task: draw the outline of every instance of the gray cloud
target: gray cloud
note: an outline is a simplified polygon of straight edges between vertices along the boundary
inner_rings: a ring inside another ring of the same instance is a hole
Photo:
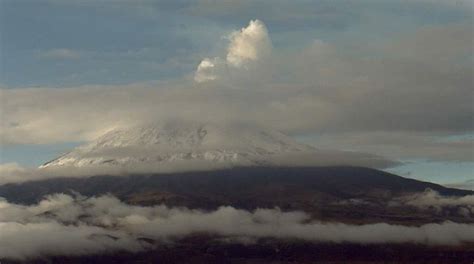
[[[429,209],[434,209],[440,212],[444,209],[450,208],[454,208],[461,209],[468,212],[474,215],[474,195],[469,195],[457,197],[444,196],[433,190],[427,188],[424,193],[419,193],[404,197],[398,199],[405,204],[413,206],[420,208]]]
[[[0,132],[1,144],[33,143],[38,144],[71,141],[88,141],[115,127],[129,125],[137,121],[156,121],[176,118],[193,120],[221,122],[245,122],[266,126],[293,135],[331,135],[333,142],[346,142],[344,149],[356,149],[363,152],[378,149],[375,153],[384,155],[396,152],[395,158],[415,157],[437,160],[472,160],[472,139],[455,142],[440,142],[438,137],[471,133],[473,129],[472,86],[472,63],[458,60],[469,56],[470,42],[465,36],[465,26],[455,24],[446,26],[422,28],[412,34],[397,36],[393,41],[379,49],[381,53],[374,58],[364,58],[351,56],[328,43],[316,39],[301,51],[284,52],[273,50],[272,55],[246,73],[231,70],[227,78],[198,84],[193,83],[191,75],[173,82],[163,83],[134,84],[119,86],[85,86],[67,89],[29,88],[0,91],[2,102]],[[370,135],[365,137],[365,150],[358,141],[363,134]],[[423,52],[412,53],[423,46]],[[386,139],[397,144],[385,144]],[[424,38],[416,37],[419,32]]]
[[[94,165],[83,165],[79,167],[72,165],[62,165],[58,167],[34,168],[25,168],[16,163],[8,163],[0,164],[0,185],[10,183],[17,183],[63,177],[89,177],[98,175],[126,176],[131,174],[154,173],[169,173],[191,171],[202,171],[231,168],[236,165],[231,161],[224,161],[188,160],[187,159],[162,162],[150,162],[128,161],[127,166],[120,165],[109,165],[101,163]],[[268,156],[269,161],[280,166],[358,166],[383,169],[396,166],[400,164],[399,162],[390,160],[376,155],[358,152],[341,151],[322,149],[309,152],[298,152],[285,154],[281,154]],[[99,153],[111,159],[120,157],[123,153],[126,157],[134,154],[134,149],[116,149],[111,149],[111,153]],[[151,149],[140,149],[138,157],[149,151],[158,151]],[[92,156],[91,159],[97,159],[97,157]]]
[[[471,138],[461,137],[448,140],[442,137],[448,135],[440,132],[439,136],[435,136],[430,132],[406,133],[397,131],[391,132],[387,131],[383,132],[380,131],[376,132],[358,132],[334,134],[332,133],[320,133],[317,138],[306,139],[307,143],[323,147],[329,147],[337,149],[348,149],[372,153],[376,153],[384,157],[410,159],[426,159],[432,161],[463,162],[470,162],[474,161],[474,142]]]
[[[232,207],[221,207],[215,211],[190,210],[185,208],[169,208],[162,205],[150,207],[130,206],[111,196],[87,198],[79,196],[75,198],[64,194],[56,194],[46,198],[36,205],[26,206],[9,203],[0,199],[0,257],[5,258],[22,259],[48,255],[77,255],[99,253],[105,251],[119,250],[136,251],[151,248],[150,244],[137,240],[144,237],[163,241],[181,237],[194,233],[208,233],[231,238],[254,238],[271,237],[283,239],[297,238],[306,240],[325,242],[382,243],[416,243],[434,245],[455,245],[474,241],[474,226],[470,224],[461,224],[449,222],[438,224],[428,224],[418,227],[391,225],[385,223],[362,225],[350,225],[339,223],[323,223],[311,221],[308,215],[302,212],[283,212],[278,209],[258,209],[252,212],[236,209]]]
[[[469,206],[474,206],[474,195],[468,195],[460,197],[455,197],[443,196],[435,191],[428,189],[423,193],[414,195],[406,199],[406,204],[422,207],[437,206],[441,207],[448,206],[458,206],[462,205]]]
[[[474,195],[456,196],[444,196],[433,190],[428,188],[423,192],[417,193],[413,193],[392,198],[391,200],[384,201],[384,205],[388,208],[398,207],[407,210],[407,206],[416,208],[417,211],[426,212],[432,215],[436,215],[440,217],[447,217],[445,216],[457,217],[464,222],[471,223],[474,218]],[[368,206],[373,206],[375,205],[373,201],[355,198],[344,200],[342,200],[335,203],[337,205]]]
[[[53,49],[45,51],[40,52],[36,55],[40,58],[45,59],[67,59],[69,60],[78,59],[82,56],[81,55],[79,51],[63,48],[59,49]]]

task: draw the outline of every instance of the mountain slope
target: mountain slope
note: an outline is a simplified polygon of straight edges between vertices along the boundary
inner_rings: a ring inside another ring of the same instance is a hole
[[[381,221],[397,223],[418,223],[444,221],[448,219],[455,221],[465,221],[470,219],[446,215],[440,217],[436,214],[419,213],[405,207],[397,208],[388,206],[390,202],[397,198],[431,189],[448,196],[460,196],[474,194],[474,192],[447,188],[434,184],[405,178],[373,169],[354,167],[275,167],[244,167],[209,171],[161,174],[134,175],[121,177],[113,176],[100,176],[85,178],[60,178],[0,186],[0,196],[16,203],[37,203],[44,195],[56,193],[80,193],[87,196],[101,195],[110,193],[129,203],[146,205],[163,204],[195,208],[214,209],[223,205],[229,205],[239,208],[247,209],[280,207],[285,210],[302,210],[310,213],[320,219],[355,222],[374,222]],[[349,201],[359,201],[356,203],[346,203]]]

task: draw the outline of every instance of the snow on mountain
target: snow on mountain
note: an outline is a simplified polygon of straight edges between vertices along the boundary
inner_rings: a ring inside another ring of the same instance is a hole
[[[283,156],[294,154],[312,152],[316,151],[313,147],[295,142],[294,140],[278,132],[242,125],[231,125],[166,123],[162,124],[145,125],[112,130],[90,143],[79,147],[64,155],[41,166],[41,169],[50,168],[73,167],[77,168],[90,167],[111,167],[128,168],[150,166],[167,170],[212,167],[266,165],[280,165]]]

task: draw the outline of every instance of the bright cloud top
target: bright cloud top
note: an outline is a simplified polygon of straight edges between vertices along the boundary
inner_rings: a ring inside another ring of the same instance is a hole
[[[233,32],[230,37],[231,41],[228,48],[228,52],[226,58],[227,63],[236,67],[241,67],[246,63],[252,61],[256,61],[264,57],[268,56],[271,50],[271,43],[266,26],[259,20],[252,20],[246,28],[243,28],[239,31]]]
[[[233,74],[228,71],[236,71],[240,69],[248,70],[251,64],[269,57],[272,49],[271,41],[266,26],[259,20],[251,20],[248,26],[230,34],[229,40],[230,42],[227,49],[227,53],[224,60],[219,57],[203,59],[198,66],[194,76],[194,80],[199,83],[208,81],[212,81],[221,78],[226,74]]]

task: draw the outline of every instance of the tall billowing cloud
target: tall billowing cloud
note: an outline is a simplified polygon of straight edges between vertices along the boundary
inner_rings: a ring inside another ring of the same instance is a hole
[[[267,29],[261,21],[257,20],[252,20],[247,27],[232,33],[230,39],[231,40],[226,58],[227,63],[235,67],[243,67],[246,63],[259,60],[268,56],[271,50],[271,43]]]
[[[0,199],[0,259],[24,259],[47,255],[79,255],[99,253],[116,250],[137,251],[153,248],[153,243],[160,243],[169,239],[180,238],[195,233],[205,233],[227,238],[249,238],[245,241],[268,237],[282,239],[301,239],[312,241],[339,243],[343,242],[360,243],[415,243],[433,245],[455,245],[474,242],[474,225],[449,222],[438,224],[428,224],[417,227],[413,226],[390,225],[384,223],[361,225],[352,225],[340,223],[322,223],[311,220],[310,216],[303,212],[283,212],[279,209],[258,209],[254,211],[247,211],[225,206],[213,211],[192,210],[184,208],[170,208],[162,205],[150,207],[126,205],[113,196],[105,196],[88,198],[56,194],[47,197],[36,205],[27,206],[10,203]],[[156,242],[147,242],[142,238],[147,238]]]
[[[270,38],[266,26],[259,20],[251,20],[248,26],[232,33],[229,38],[230,42],[227,49],[227,53],[224,59],[217,57],[212,59],[208,58],[203,59],[196,69],[194,80],[198,83],[215,80],[221,78],[226,74],[233,75],[232,71],[249,70],[252,64],[264,60],[269,57],[272,47]]]

